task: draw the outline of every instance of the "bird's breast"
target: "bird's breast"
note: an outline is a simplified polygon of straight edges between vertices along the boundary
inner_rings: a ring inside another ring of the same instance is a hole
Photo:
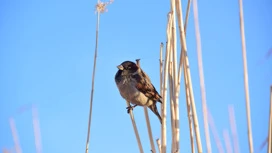
[[[126,77],[124,77],[118,82],[117,83],[118,88],[122,97],[128,101],[134,104],[136,104],[142,106],[148,106],[152,104],[154,102],[147,97],[141,92],[136,88],[136,81],[130,78]]]

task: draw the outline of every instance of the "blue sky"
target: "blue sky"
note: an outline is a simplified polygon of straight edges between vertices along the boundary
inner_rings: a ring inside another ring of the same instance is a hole
[[[0,137],[0,148],[13,148],[13,142],[8,120],[9,116],[14,116],[23,152],[28,153],[34,153],[35,151],[31,114],[30,110],[20,114],[15,112],[21,107],[32,104],[37,106],[39,115],[43,149],[43,153],[84,152],[86,140],[91,83],[95,37],[96,18],[95,9],[96,1],[81,0],[77,1],[58,0],[36,1],[30,0],[20,1],[0,0],[0,7],[0,94]],[[159,89],[159,44],[166,41],[166,31],[167,15],[170,6],[168,1],[143,1],[120,1],[116,0],[101,17],[100,27],[94,102],[90,144],[90,152],[101,153],[138,153],[138,148],[129,116],[126,112],[126,103],[120,96],[114,81],[114,76],[117,70],[116,66],[125,60],[141,59],[141,66],[150,77],[155,87]],[[223,140],[222,129],[230,129],[228,118],[228,105],[233,104],[235,108],[240,147],[241,152],[248,152],[243,72],[240,31],[239,26],[239,12],[238,1],[218,0],[212,0],[208,3],[203,1],[198,2],[205,79],[207,99],[207,103],[219,132],[221,140]],[[269,87],[272,82],[272,66],[271,57],[260,64],[258,63],[265,55],[272,46],[272,3],[268,0],[254,1],[244,1],[245,28],[247,51],[253,138],[256,151],[267,135],[269,104]],[[191,10],[188,27],[187,40],[193,85],[204,151],[206,152],[205,144],[197,62],[193,15]],[[184,90],[182,85],[180,100],[180,113],[181,147],[182,152],[190,152],[189,137]],[[149,152],[150,149],[143,109],[139,106],[134,112],[136,120],[145,152]],[[160,137],[160,125],[155,115],[150,113],[154,139]],[[213,152],[217,152],[213,137],[211,139]],[[182,1],[184,14],[187,1]],[[168,136],[172,135],[169,127]]]

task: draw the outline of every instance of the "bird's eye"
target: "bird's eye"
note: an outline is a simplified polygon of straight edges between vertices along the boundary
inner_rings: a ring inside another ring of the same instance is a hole
[[[131,69],[130,65],[129,67],[126,68]]]

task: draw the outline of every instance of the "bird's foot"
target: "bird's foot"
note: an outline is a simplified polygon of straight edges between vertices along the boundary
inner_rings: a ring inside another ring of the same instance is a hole
[[[132,106],[131,105],[127,107],[126,106],[127,112],[127,113],[131,113],[129,112],[131,111],[138,105],[136,104]]]

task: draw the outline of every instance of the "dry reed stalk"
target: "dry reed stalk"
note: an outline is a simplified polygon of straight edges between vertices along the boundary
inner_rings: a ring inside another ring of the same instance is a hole
[[[34,135],[35,141],[36,153],[41,153],[42,151],[41,136],[39,124],[38,112],[36,107],[33,104],[32,109],[32,113],[33,123]]]
[[[18,134],[16,129],[15,122],[13,118],[11,118],[9,119],[10,125],[10,126],[12,134],[15,147],[15,149],[16,153],[22,153],[22,151],[20,145]]]
[[[217,131],[217,129],[213,119],[213,117],[210,111],[207,110],[208,116],[208,122],[211,128],[212,134],[215,140],[217,148],[219,153],[224,153],[223,145],[222,144],[220,140],[219,135]]]
[[[137,128],[133,113],[133,112],[131,109],[129,112],[133,127],[134,131],[137,141],[140,152],[140,153],[144,153],[141,142],[139,134]],[[130,107],[130,102],[126,101],[127,105],[127,107]]]
[[[174,112],[173,117],[175,118],[174,121],[174,131],[175,135],[174,136],[174,140],[172,143],[174,142],[175,144],[175,153],[179,153],[180,151],[180,138],[179,119],[179,90],[177,90],[178,85],[177,66],[177,45],[176,22],[176,17],[175,19],[176,11],[175,0],[171,0],[171,11],[173,12],[172,35],[172,39],[171,43],[172,49],[171,48],[172,54],[172,58],[171,58],[173,62],[172,66],[171,70],[172,68],[173,86],[173,95]]]
[[[158,152],[161,153],[161,144],[160,139],[156,139],[156,140],[158,147]]]
[[[170,95],[170,113],[171,121],[172,137],[172,143],[171,152],[174,153],[176,149],[176,141],[175,136],[176,138],[175,121],[176,120],[175,113],[174,96],[174,91],[173,91],[174,86],[173,81],[174,83],[173,68],[172,70],[173,64],[173,63],[171,59],[172,59],[172,54],[170,53],[169,70],[169,85],[170,93],[169,91]],[[171,44],[171,49],[169,50],[173,51],[172,48],[172,42]]]
[[[194,123],[194,129],[196,137],[196,142],[198,150],[199,153],[202,153],[202,146],[199,129],[198,123],[198,119],[196,109],[194,100],[194,96],[192,86],[190,70],[189,65],[189,60],[187,54],[187,47],[186,43],[185,34],[182,17],[182,11],[181,2],[178,0],[176,0],[176,8],[177,12],[179,29],[180,33],[180,38],[182,49],[182,51],[180,55],[179,74],[179,81],[178,86],[180,85],[181,71],[182,62],[184,62],[184,71],[188,71],[186,73],[187,80],[188,82],[187,86],[188,85],[189,98],[191,103],[192,114]],[[189,14],[188,11],[187,9],[187,14]],[[179,91],[179,88],[178,89]]]
[[[146,121],[148,132],[150,143],[152,150],[151,149],[152,153],[156,153],[155,144],[154,144],[152,132],[149,118],[148,111],[147,107],[145,105],[144,110]]]
[[[146,106],[144,106],[144,110],[146,122],[147,126],[148,132],[150,143],[152,150],[151,149],[152,153],[156,153],[155,146],[154,144],[152,132],[150,122],[149,116],[148,114],[148,110]],[[139,67],[140,67],[140,59],[136,59],[136,62]]]
[[[202,57],[201,40],[199,24],[198,11],[198,7],[197,0],[193,0],[193,7],[195,26],[195,31],[197,48],[198,66],[200,83],[201,91],[202,108],[204,125],[204,129],[206,141],[207,153],[211,153],[212,151],[210,139],[209,128],[207,113],[206,93],[205,87],[204,76],[203,66]]]
[[[239,153],[240,151],[239,147],[239,143],[236,124],[235,118],[234,107],[231,105],[230,104],[228,108],[229,114],[229,120],[231,128],[231,132],[234,148],[234,153]]]
[[[97,14],[96,31],[96,40],[95,44],[94,61],[93,67],[92,80],[92,85],[90,101],[89,115],[88,122],[88,130],[87,135],[86,146],[85,153],[88,153],[89,149],[90,129],[91,127],[92,109],[93,101],[94,91],[95,73],[96,67],[96,63],[98,48],[98,38],[99,30],[100,18],[100,14],[105,12],[107,11],[106,6],[112,3],[114,1],[112,0],[108,1],[110,2],[100,2],[100,0],[97,0],[96,9]]]
[[[269,118],[269,127],[268,138],[268,142],[267,140],[268,144],[268,147],[267,152],[270,153],[272,152],[272,85],[270,88],[270,111],[269,115],[270,113]]]
[[[186,12],[185,23],[184,27],[185,37],[186,35],[187,28],[189,15],[190,10],[191,0],[188,0]]]
[[[160,91],[161,95],[163,92],[162,88],[163,90],[163,43],[161,43],[160,46]]]
[[[243,61],[244,75],[244,87],[245,91],[246,105],[247,125],[248,131],[248,140],[250,153],[252,153],[254,152],[253,145],[252,132],[251,125],[251,121],[250,104],[250,98],[249,94],[248,77],[247,63],[246,52],[246,45],[245,38],[244,25],[243,8],[242,0],[239,0],[240,18],[240,27],[242,46]]]
[[[162,140],[161,149],[161,153],[166,153],[166,118],[167,96],[168,71],[169,60],[170,50],[170,43],[167,43],[166,48],[165,56],[164,73],[163,90],[163,101],[161,109],[162,120],[161,131],[161,142]],[[172,34],[171,28],[172,26],[173,14],[171,11],[168,15],[167,38],[167,42],[171,42]]]
[[[190,94],[188,84],[188,80],[187,76],[186,71],[184,71],[184,81],[186,96],[187,111],[188,119],[190,134],[190,141],[191,149],[191,153],[194,153],[195,152],[194,141],[194,133],[193,129],[192,114],[191,105],[190,98]],[[185,64],[182,65],[185,66]],[[185,69],[185,67],[183,68]]]
[[[95,77],[96,63],[98,48],[98,39],[99,29],[100,15],[100,11],[98,11],[97,14],[96,32],[96,41],[95,46],[94,61],[92,77],[92,85],[90,101],[89,115],[88,122],[88,128],[86,144],[86,148],[85,153],[88,153],[89,149],[89,145],[90,133],[91,124],[92,112],[93,101],[94,89]],[[100,1],[98,0],[98,4]]]
[[[223,135],[226,148],[226,152],[229,153],[233,153],[233,151],[231,150],[233,150],[230,139],[229,133],[227,129],[224,129],[223,131]]]
[[[178,84],[177,89],[179,94],[180,87],[181,75],[183,66],[182,65],[184,60],[184,56],[183,53],[185,49],[186,51],[187,53],[187,48],[186,42],[183,42],[182,38],[184,34],[184,37],[185,39],[187,27],[189,15],[191,0],[188,0],[188,2],[186,12],[186,16],[185,25],[183,26],[182,14],[181,3],[179,0],[176,0],[176,9],[178,21],[178,26],[180,34],[180,43],[182,47],[181,49],[179,65],[178,72]],[[182,46],[185,45],[186,45],[186,46]]]
[[[186,71],[186,76],[188,80],[189,96],[191,97],[189,97],[191,104],[192,114],[194,125],[194,129],[196,138],[196,142],[198,150],[198,153],[202,153],[203,152],[202,149],[202,145],[200,135],[198,122],[198,118],[195,104],[194,99],[194,97],[193,92],[191,79],[189,67],[188,57],[186,56],[184,60],[185,60],[184,67],[186,67],[184,71]]]

